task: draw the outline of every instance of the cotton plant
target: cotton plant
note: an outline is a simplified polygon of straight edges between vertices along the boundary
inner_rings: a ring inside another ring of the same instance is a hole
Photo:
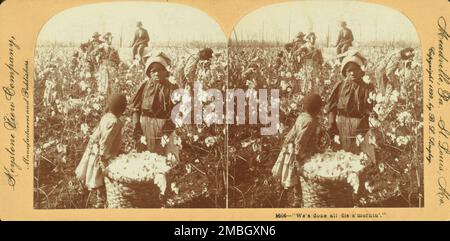
[[[165,194],[166,188],[166,179],[165,174],[171,169],[171,165],[167,162],[167,157],[146,151],[142,153],[137,153],[133,152],[120,155],[110,162],[104,173],[109,177],[120,182],[154,182],[160,189],[161,194]]]

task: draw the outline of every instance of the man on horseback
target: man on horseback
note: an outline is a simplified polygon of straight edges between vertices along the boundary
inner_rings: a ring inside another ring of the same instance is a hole
[[[143,28],[143,25],[141,21],[137,22],[137,29],[136,29],[133,41],[131,45],[132,49],[133,59],[138,61],[143,64],[142,59],[143,52],[145,47],[147,47],[150,39],[149,35],[147,30]]]

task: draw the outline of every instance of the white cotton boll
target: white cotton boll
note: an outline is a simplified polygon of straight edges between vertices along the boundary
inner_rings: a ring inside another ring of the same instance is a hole
[[[180,193],[179,192],[179,187],[176,186],[178,185],[174,182],[172,182],[171,185],[171,190],[176,194]]]
[[[87,115],[91,113],[92,109],[89,107],[87,106],[83,108],[83,111],[85,115]]]
[[[100,110],[101,106],[97,103],[95,103],[94,102],[93,107],[96,111]]]
[[[355,155],[355,154],[343,151],[333,152],[328,151],[326,152],[317,154],[310,158],[310,160],[305,163],[303,167],[303,174],[307,176],[317,176],[327,178],[331,178],[346,179],[349,175],[349,173],[353,173],[357,174],[365,167],[363,159],[365,158],[360,155]],[[356,181],[354,181],[354,185],[356,186]]]
[[[405,126],[403,125],[407,124],[411,123],[412,119],[412,115],[408,112],[406,111],[404,111],[400,113],[397,116],[397,120],[400,124],[400,126]]]
[[[37,148],[35,151],[36,156],[39,156],[42,152],[41,148]]]
[[[181,101],[182,97],[180,93],[176,92],[174,92],[171,97],[172,97],[171,99],[173,103],[177,103]]]
[[[369,158],[368,154],[367,154],[364,152],[360,152],[358,157],[359,161],[358,165],[359,164],[364,166],[364,163],[369,160]]]
[[[205,143],[207,147],[210,147],[214,145],[216,141],[217,140],[213,137],[208,137],[205,139]]]
[[[362,78],[364,83],[369,84],[371,83],[371,80],[369,76],[365,75],[366,76],[362,76],[364,77]]]
[[[374,189],[375,188],[371,186],[369,182],[370,181],[366,181],[364,186],[366,190],[370,193],[372,193]]]
[[[178,114],[175,118],[174,122],[176,127],[177,128],[178,128],[182,127],[184,123],[183,123],[184,121],[183,116],[179,115]]]
[[[87,134],[89,130],[89,126],[85,123],[82,123],[80,128],[83,134],[86,135]]]
[[[176,80],[174,76],[170,76],[168,79],[170,83],[175,84],[176,84]]]
[[[164,195],[166,190],[167,184],[166,178],[165,175],[159,173],[155,175],[154,179],[154,183],[158,186],[160,190],[160,194]]]
[[[62,154],[66,153],[66,147],[68,146],[61,144],[63,143],[59,143],[57,146],[57,151],[58,153],[62,153]]]
[[[283,124],[281,123],[279,123],[275,126],[277,126],[278,133],[282,134],[284,132],[285,128]]]
[[[210,124],[216,123],[216,122],[218,119],[217,115],[214,111],[213,113],[209,113],[204,117],[204,121],[207,126],[208,127],[212,125]]]
[[[369,126],[372,128],[376,128],[381,126],[381,122],[377,119],[373,117],[369,117]]]
[[[375,98],[376,102],[379,103],[383,102],[385,100],[384,96],[380,93],[378,93]]]
[[[396,102],[398,101],[399,93],[397,90],[393,90],[395,91],[392,91],[390,98],[390,101],[395,103]]]
[[[370,142],[368,143],[377,147],[376,137],[372,135],[370,135],[369,138],[368,142]]]
[[[364,137],[360,134],[359,133],[356,137],[356,145],[359,147],[362,142],[364,141]]]
[[[142,145],[147,145],[146,137],[145,136],[141,136],[140,139],[140,143],[144,144]]]
[[[88,86],[85,81],[81,81],[80,83],[79,81],[79,86],[82,91],[85,91],[88,87]]]
[[[289,107],[294,110],[298,107],[297,106],[295,103],[291,103]]]
[[[405,136],[399,136],[396,138],[396,142],[399,147],[405,145],[407,145],[409,141],[409,138]]]
[[[340,136],[338,135],[334,135],[334,138],[333,139],[336,144],[341,144],[340,140]]]
[[[280,82],[280,87],[282,91],[285,91],[289,86],[289,84],[285,81],[284,80]]]
[[[350,173],[347,178],[347,183],[348,183],[352,186],[354,194],[357,194],[358,192],[359,187],[360,183],[359,178],[357,174],[353,172],[354,173]]]
[[[247,91],[245,92],[246,98],[253,98],[257,100],[258,101],[257,97],[257,93],[259,92],[256,91]]]
[[[174,139],[174,144],[181,149],[182,147],[182,141],[180,137],[179,136],[175,136]]]
[[[45,149],[49,147],[50,146],[52,145],[49,143],[44,143],[42,147],[42,149]]]
[[[254,152],[258,152],[261,151],[261,146],[257,143],[253,143],[252,148]]]
[[[174,154],[172,153],[168,153],[167,157],[167,161],[172,162],[176,162],[177,160]]]
[[[190,174],[192,171],[192,165],[191,164],[187,164],[185,167],[187,173]]]
[[[207,92],[203,90],[199,90],[198,93],[199,101],[205,103],[203,102],[207,102],[208,98],[208,94]]]
[[[380,173],[383,173],[385,169],[385,164],[381,162],[381,163],[378,164],[378,168]]]
[[[246,81],[246,85],[247,85],[249,89],[255,89],[256,85],[256,82],[253,80],[248,80]]]
[[[243,141],[245,142],[241,142],[241,144],[242,148],[246,148],[247,147],[254,142],[252,141]]]

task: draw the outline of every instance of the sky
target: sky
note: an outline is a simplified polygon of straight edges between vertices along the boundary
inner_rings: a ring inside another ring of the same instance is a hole
[[[295,2],[281,3],[263,7],[254,11],[243,18],[235,27],[235,34],[233,34],[232,39],[257,40],[288,42],[294,38],[299,31],[306,33],[314,31],[318,37],[318,41],[324,41],[329,31],[330,40],[334,43],[337,37],[339,29],[338,24],[341,20],[346,21],[348,26],[353,32],[356,41],[364,42],[376,40],[380,41],[404,40],[409,41],[418,42],[418,37],[414,27],[407,17],[396,10],[381,5],[351,1],[307,1],[303,2]]]
[[[241,19],[236,26],[232,36],[225,36],[220,27],[209,15],[202,11],[185,5],[169,3],[127,2],[90,4],[66,10],[56,15],[47,22],[42,29],[38,38],[38,43],[48,41],[81,43],[87,41],[93,32],[105,33],[110,32],[114,35],[113,44],[118,45],[121,35],[124,46],[129,45],[133,37],[137,21],[142,21],[150,36],[151,42],[162,43],[174,41],[181,42],[197,41],[214,42],[226,42],[227,37],[240,40],[258,40],[288,42],[292,40],[299,31],[307,32],[314,31],[318,37],[317,41],[323,42],[329,34],[331,43],[335,42],[338,32],[338,21],[345,20],[355,36],[355,42],[404,40],[418,42],[417,34],[414,27],[408,19],[398,11],[381,5],[351,1],[325,1],[317,0],[315,1],[298,1],[269,5],[253,11]]]
[[[102,34],[110,31],[113,35],[113,44],[118,44],[121,35],[125,45],[130,44],[134,35],[137,21],[142,21],[144,26],[148,31],[150,36],[151,42],[182,41],[197,41],[226,42],[226,37],[217,23],[208,15],[200,10],[179,4],[130,2],[126,3],[109,3],[91,4],[66,10],[52,17],[43,27],[38,38],[38,43],[46,41],[67,42],[72,42],[79,43],[87,41],[94,31]]]

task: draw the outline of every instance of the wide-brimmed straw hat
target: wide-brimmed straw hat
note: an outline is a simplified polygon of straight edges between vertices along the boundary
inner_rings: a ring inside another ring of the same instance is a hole
[[[345,78],[346,76],[345,69],[348,64],[352,62],[355,63],[361,67],[366,65],[367,64],[367,60],[362,54],[355,50],[350,50],[344,53],[345,56],[343,60],[342,61],[341,69],[341,73]]]
[[[299,32],[296,37],[298,38],[302,38],[306,35],[302,32]]]
[[[167,71],[171,64],[171,60],[170,59],[167,55],[162,52],[157,53],[159,54],[155,54],[148,57],[145,64],[145,72],[147,73],[149,66],[154,63],[159,63],[164,66],[164,67]]]

